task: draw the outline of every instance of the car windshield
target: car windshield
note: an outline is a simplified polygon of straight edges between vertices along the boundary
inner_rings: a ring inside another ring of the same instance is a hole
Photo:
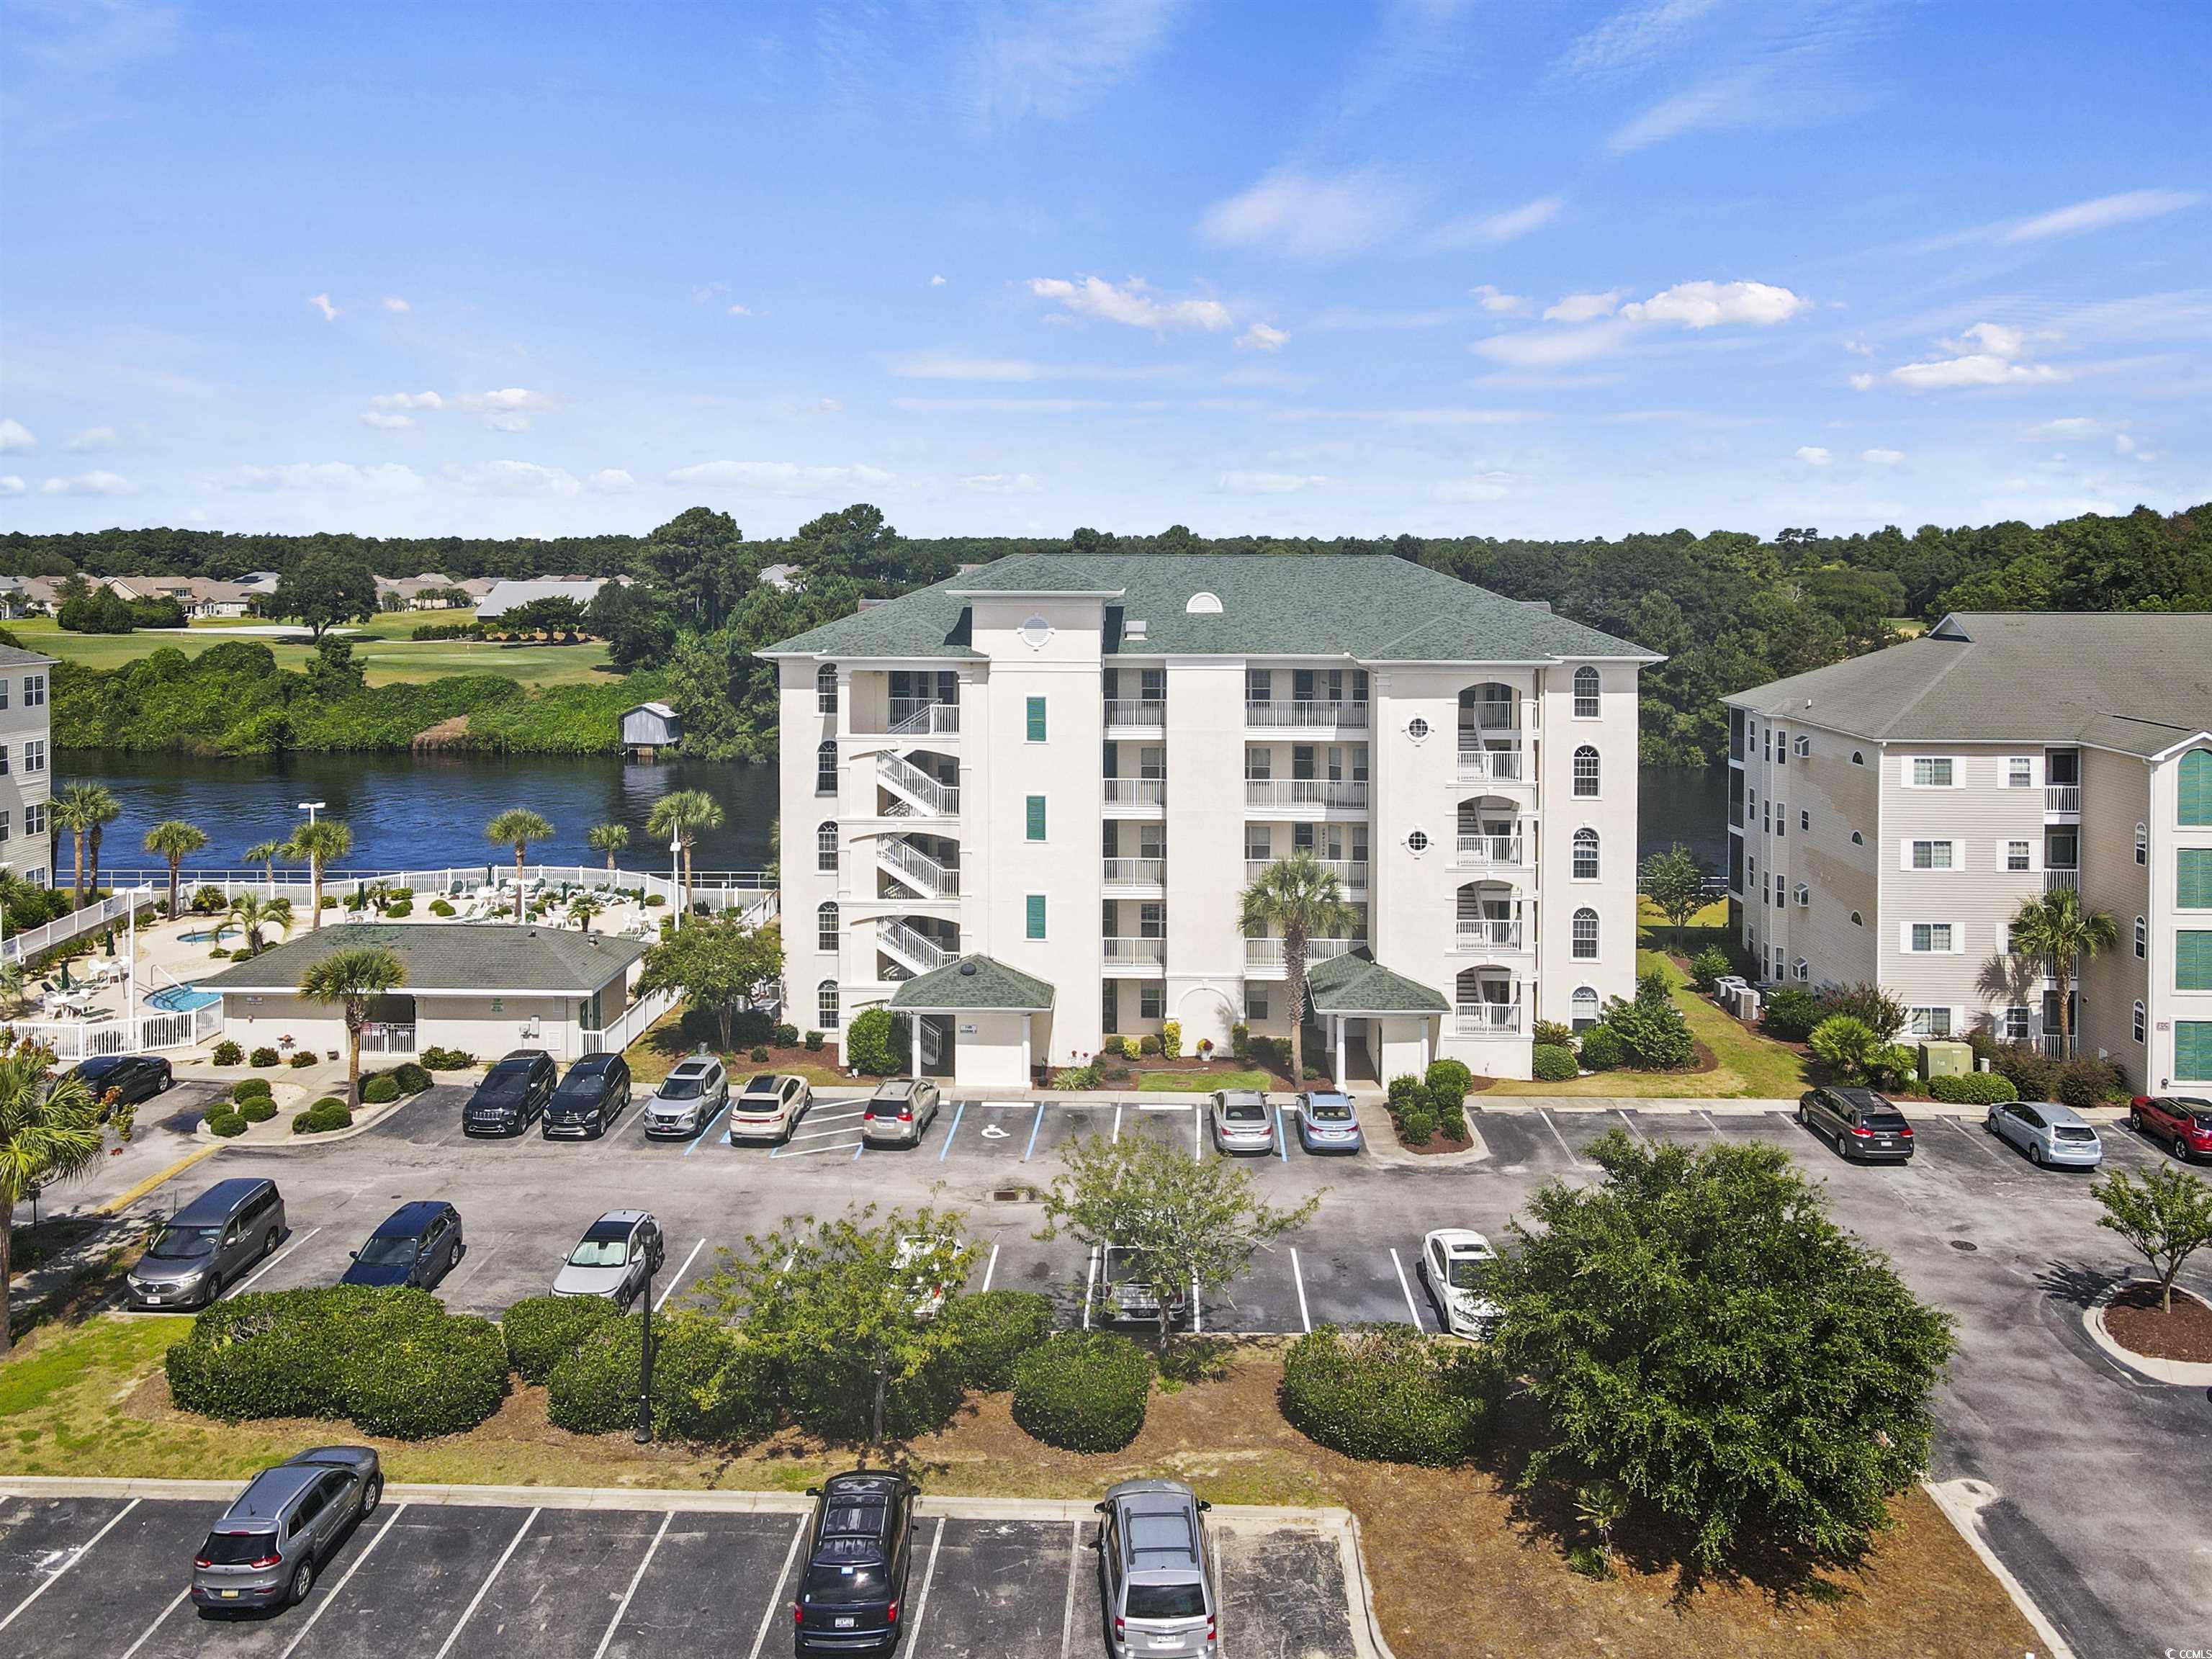
[[[201,1559],[214,1565],[232,1566],[246,1565],[275,1554],[274,1534],[267,1531],[211,1532],[201,1549]]]
[[[1307,1109],[1308,1116],[1314,1121],[1328,1123],[1348,1123],[1353,1120],[1353,1113],[1349,1103],[1340,1100],[1322,1099],[1310,1102]]]
[[[485,1079],[485,1087],[505,1090],[520,1087],[526,1082],[533,1068],[529,1061],[502,1061],[493,1067]]]
[[[1132,1583],[1127,1590],[1126,1617],[1139,1620],[1167,1620],[1199,1618],[1206,1613],[1206,1601],[1203,1583],[1193,1582],[1185,1583],[1165,1584]]]
[[[1907,1127],[1902,1115],[1894,1112],[1874,1111],[1863,1115],[1862,1122],[1870,1130],[1881,1133],[1893,1133],[1902,1130]]]
[[[2055,1127],[2055,1137],[2059,1139],[2079,1142],[2093,1140],[2096,1138],[2093,1130],[2087,1126],[2061,1125]]]
[[[627,1227],[619,1229],[596,1225],[587,1232],[571,1253],[568,1265],[586,1267],[617,1267],[626,1265],[629,1259],[629,1234]]]
[[[605,1085],[604,1074],[592,1073],[582,1075],[572,1075],[562,1082],[556,1089],[555,1097],[562,1100],[587,1102],[593,1101],[599,1097]]]
[[[413,1263],[419,1252],[418,1240],[411,1236],[380,1236],[370,1238],[359,1252],[358,1260],[364,1266],[403,1266]]]
[[[182,1226],[172,1224],[164,1228],[144,1253],[149,1258],[169,1260],[189,1259],[208,1255],[214,1249],[222,1229],[211,1226]]]
[[[2212,1128],[2212,1102],[2191,1098],[2184,1098],[2170,1102],[2169,1105],[2178,1116],[2192,1119],[2199,1128]]]
[[[830,1540],[808,1569],[803,1593],[812,1599],[836,1601],[861,1600],[883,1594],[887,1588],[887,1576],[882,1563],[875,1559],[842,1559],[832,1555],[833,1549],[841,1545],[862,1545],[859,1540]],[[866,1557],[873,1558],[874,1545],[863,1546]]]
[[[1476,1257],[1455,1255],[1450,1259],[1448,1268],[1449,1283],[1454,1291],[1476,1291],[1481,1288],[1482,1261]]]
[[[665,1081],[658,1091],[659,1097],[664,1100],[676,1101],[696,1099],[703,1093],[704,1079],[702,1074],[672,1075]]]
[[[779,1092],[781,1080],[778,1077],[771,1075],[762,1075],[750,1078],[745,1087],[744,1093],[749,1096],[773,1096]]]
[[[1224,1116],[1228,1121],[1247,1122],[1265,1121],[1266,1108],[1260,1102],[1231,1101],[1224,1104]]]

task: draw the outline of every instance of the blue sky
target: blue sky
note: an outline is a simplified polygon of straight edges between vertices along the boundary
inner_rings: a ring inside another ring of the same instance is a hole
[[[1203,532],[1617,534],[1637,529],[1917,526],[2212,500],[2212,179],[2203,100],[2210,21],[2202,6],[1759,4],[1203,4],[1150,0],[855,5],[153,4],[134,0],[0,1],[0,527],[49,530],[149,524],[408,534],[640,531],[702,501],[769,536],[849,500],[872,499],[909,533],[1154,530],[1179,520]]]

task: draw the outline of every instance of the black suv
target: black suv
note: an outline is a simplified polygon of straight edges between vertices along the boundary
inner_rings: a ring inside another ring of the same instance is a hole
[[[1802,1096],[1797,1112],[1798,1121],[1822,1138],[1829,1140],[1839,1155],[1852,1161],[1909,1162],[1914,1152],[1913,1132],[1899,1109],[1879,1092],[1867,1088],[1832,1086],[1815,1090]]]
[[[463,1114],[464,1131],[468,1135],[519,1133],[544,1112],[555,1087],[556,1071],[550,1055],[542,1049],[518,1049],[508,1054],[495,1065],[465,1103]]]
[[[917,1489],[910,1480],[895,1473],[861,1471],[832,1476],[822,1487],[807,1489],[818,1500],[808,1534],[809,1549],[798,1601],[793,1605],[795,1655],[888,1651],[897,1644],[900,1613],[910,1565],[910,1535]]]
[[[543,1138],[600,1138],[630,1104],[631,1082],[628,1063],[620,1054],[601,1052],[587,1054],[571,1066],[546,1104],[540,1127]]]
[[[106,1097],[112,1092],[117,1104],[137,1105],[171,1087],[173,1080],[170,1061],[151,1055],[111,1055],[89,1058],[74,1067],[69,1076],[83,1083],[100,1105],[100,1117],[106,1119],[111,1103]]]
[[[352,1253],[352,1263],[340,1279],[340,1284],[374,1286],[414,1286],[428,1289],[447,1274],[459,1261],[465,1249],[460,1217],[451,1204],[437,1200],[419,1200],[404,1204],[381,1224],[361,1249]]]

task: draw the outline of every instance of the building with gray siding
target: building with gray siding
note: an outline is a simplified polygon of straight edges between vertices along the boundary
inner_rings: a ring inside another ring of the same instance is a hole
[[[47,885],[51,878],[52,842],[49,802],[52,795],[49,678],[55,659],[12,647],[0,647],[0,866],[35,885]]]

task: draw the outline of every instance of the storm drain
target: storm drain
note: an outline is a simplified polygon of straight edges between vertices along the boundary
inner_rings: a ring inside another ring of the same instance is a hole
[[[1978,1253],[1978,1247],[1975,1243],[1963,1239],[1953,1239],[1948,1241],[1950,1248],[1962,1253]]]
[[[997,1203],[1018,1203],[1036,1201],[1039,1196],[1038,1190],[1032,1187],[1018,1185],[996,1188],[990,1194],[991,1201]]]

